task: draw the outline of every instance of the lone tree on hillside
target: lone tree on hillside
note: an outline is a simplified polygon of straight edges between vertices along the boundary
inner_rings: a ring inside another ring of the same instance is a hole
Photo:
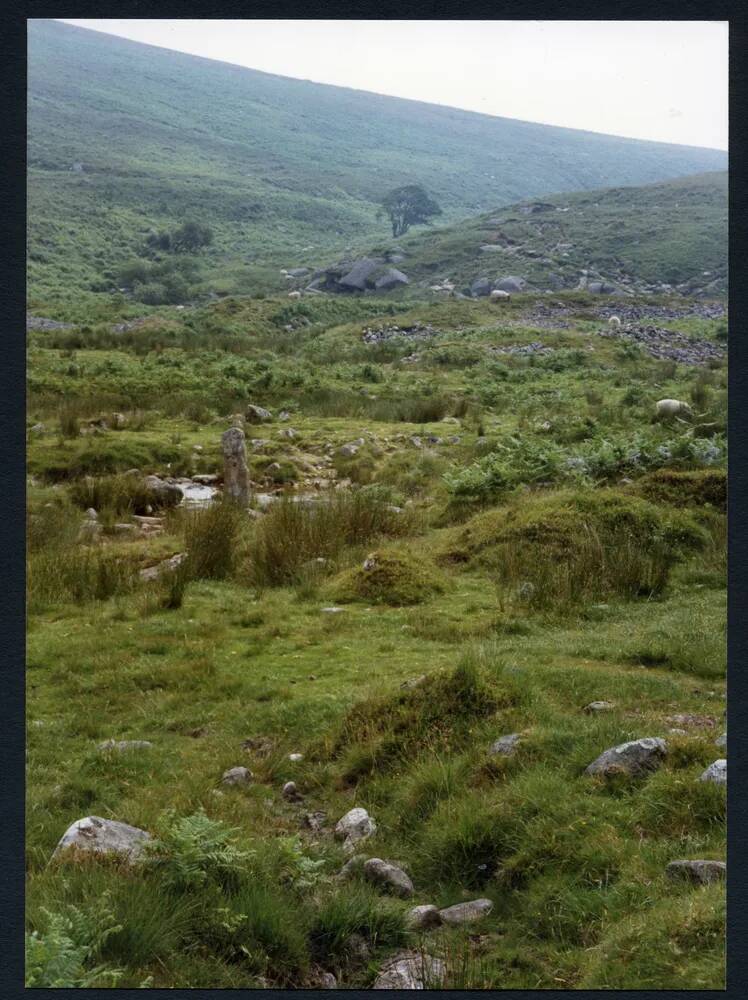
[[[419,185],[407,185],[390,191],[383,200],[382,208],[389,217],[392,227],[393,237],[398,237],[406,233],[412,224],[428,223],[432,217],[442,214],[440,206],[431,198],[423,187]]]

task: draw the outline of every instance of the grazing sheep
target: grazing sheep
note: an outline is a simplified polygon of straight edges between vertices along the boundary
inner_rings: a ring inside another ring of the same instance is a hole
[[[655,405],[655,416],[659,419],[671,417],[677,417],[681,415],[691,416],[692,412],[691,408],[687,402],[679,400],[666,398],[657,401]]]
[[[301,292],[297,290],[296,290],[288,292],[288,297],[294,299],[300,299],[301,297]]]
[[[496,289],[490,292],[490,301],[508,300],[511,298],[510,293],[506,291],[498,289]]]
[[[619,329],[621,326],[621,320],[618,316],[614,315],[608,319],[608,324],[609,328],[614,329]]]

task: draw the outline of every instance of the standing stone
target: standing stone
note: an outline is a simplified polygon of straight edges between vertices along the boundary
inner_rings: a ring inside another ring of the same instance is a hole
[[[240,505],[246,507],[249,502],[249,479],[246,458],[245,432],[239,427],[231,427],[223,433],[221,441],[224,460],[224,494]]]

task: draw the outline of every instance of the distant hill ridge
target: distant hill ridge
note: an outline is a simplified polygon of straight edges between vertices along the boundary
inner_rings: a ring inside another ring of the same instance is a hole
[[[191,216],[212,226],[217,236],[208,260],[214,269],[234,268],[227,282],[253,284],[281,260],[292,266],[310,243],[317,252],[354,244],[362,248],[387,230],[376,217],[377,202],[390,188],[413,180],[424,184],[442,206],[446,223],[503,203],[544,196],[547,192],[642,184],[726,167],[726,154],[716,150],[660,144],[493,117],[457,109],[286,78],[142,44],[48,20],[30,20],[29,25],[29,277],[31,289],[49,292],[106,285],[115,268],[136,254],[146,231]]]

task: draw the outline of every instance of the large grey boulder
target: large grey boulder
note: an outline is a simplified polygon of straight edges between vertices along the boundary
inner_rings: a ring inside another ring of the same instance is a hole
[[[446,976],[446,967],[443,961],[433,956],[413,951],[401,951],[391,958],[382,966],[373,986],[374,990],[427,989],[440,986]]]
[[[226,430],[222,435],[221,439],[224,467],[224,490],[225,496],[241,506],[247,506],[249,502],[249,473],[246,458],[246,447],[244,431],[239,427],[234,426]]]
[[[69,850],[91,854],[106,855],[120,855],[132,862],[138,858],[150,836],[146,831],[124,823],[95,816],[89,816],[76,821],[66,830],[55,849],[52,857],[59,857]]]
[[[344,841],[343,848],[348,853],[352,853],[356,844],[372,835],[377,829],[375,822],[364,808],[355,807],[343,816],[335,826],[335,837]]]
[[[405,922],[409,929],[417,931],[428,930],[441,925],[442,921],[441,916],[437,907],[431,904],[417,905],[408,911],[405,916]]]
[[[374,282],[375,289],[379,291],[385,291],[403,285],[409,284],[409,278],[401,271],[395,268],[391,267],[385,270]]]
[[[705,885],[726,878],[726,864],[720,861],[712,860],[676,860],[669,863],[664,871],[669,878],[687,880],[697,884]]]
[[[457,904],[439,911],[442,922],[452,926],[456,926],[474,922],[488,915],[493,908],[493,901],[483,898],[471,901]]]
[[[492,287],[496,290],[505,291],[511,293],[518,293],[523,291],[527,283],[522,277],[508,275],[495,282]]]
[[[346,288],[362,291],[366,289],[368,280],[378,268],[380,268],[385,261],[381,258],[363,258],[356,261],[347,273],[346,273],[339,279],[338,284]]]
[[[491,281],[487,278],[478,278],[471,284],[470,289],[471,294],[476,297],[481,297],[488,296],[492,289]]]
[[[412,881],[402,869],[393,863],[377,858],[370,858],[363,865],[363,873],[366,879],[403,898],[408,898],[413,895],[414,889]]]
[[[616,287],[610,283],[605,281],[593,281],[586,284],[586,290],[593,294],[612,294],[616,292]]]
[[[619,774],[635,776],[651,771],[657,768],[667,753],[667,744],[662,738],[644,738],[624,743],[605,751],[584,770],[587,775],[601,775],[607,777]]]
[[[711,764],[702,774],[699,779],[701,781],[710,782],[718,784],[727,784],[727,759],[718,759]]]

